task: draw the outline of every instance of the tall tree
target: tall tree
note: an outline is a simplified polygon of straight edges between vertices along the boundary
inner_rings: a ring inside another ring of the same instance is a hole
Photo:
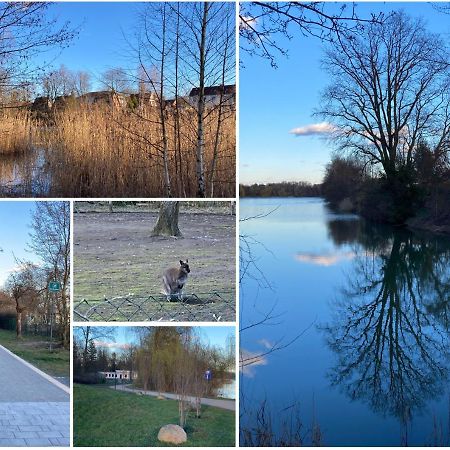
[[[16,314],[16,334],[18,338],[22,338],[22,332],[25,314],[34,310],[40,300],[40,296],[43,291],[42,284],[41,275],[37,266],[32,263],[18,261],[19,266],[17,270],[11,273],[7,279],[5,285],[5,289],[15,304]]]
[[[31,225],[32,231],[30,235],[31,241],[29,246],[43,261],[47,270],[52,276],[54,280],[60,281],[61,285],[61,291],[57,295],[56,309],[60,325],[61,333],[60,337],[64,348],[68,348],[70,344],[70,232],[70,206],[69,202],[37,202],[33,216]]]
[[[95,340],[104,339],[114,340],[116,332],[116,329],[113,327],[101,327],[82,326],[74,328],[74,334],[80,342],[79,347],[81,351],[82,359],[83,373],[89,368],[89,349],[93,343],[95,348]]]
[[[449,76],[450,61],[446,46],[442,39],[426,30],[421,20],[409,18],[404,12],[395,12],[382,23],[370,23],[360,35],[339,35],[329,46],[324,63],[325,70],[331,75],[332,83],[323,94],[323,106],[318,113],[332,122],[336,129],[335,136],[342,148],[351,150],[381,169],[389,182],[395,181],[401,171],[411,172],[414,160],[414,152],[421,138],[434,143],[436,147],[448,149],[450,133],[450,117]]]
[[[44,2],[1,2],[0,8],[0,91],[4,88],[10,88],[19,85],[24,81],[36,76],[41,68],[31,61],[34,56],[51,48],[63,48],[69,43],[76,33],[68,22],[58,25],[57,19],[50,16],[49,9],[54,5]]]
[[[105,87],[109,91],[117,93],[126,93],[131,91],[131,85],[130,87],[129,77],[125,69],[118,67],[106,70],[101,77],[101,82]]]

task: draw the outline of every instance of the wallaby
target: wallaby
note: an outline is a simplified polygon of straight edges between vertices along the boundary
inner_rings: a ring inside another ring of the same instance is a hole
[[[168,297],[169,302],[172,295],[177,295],[181,298],[182,294],[182,290],[187,281],[188,275],[190,272],[190,270],[187,259],[185,263],[180,259],[180,267],[178,268],[173,267],[166,270],[163,275],[163,288],[164,292]]]

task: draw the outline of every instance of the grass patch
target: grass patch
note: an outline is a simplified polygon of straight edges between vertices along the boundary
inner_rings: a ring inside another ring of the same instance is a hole
[[[0,329],[0,344],[18,356],[37,367],[41,370],[50,375],[60,377],[70,377],[70,352],[61,348],[57,348],[50,352],[49,349],[49,341],[46,337],[38,336],[25,336],[17,340],[15,331],[5,330]]]
[[[164,425],[172,423],[178,424],[178,403],[174,400],[159,400],[152,397],[117,391],[104,386],[88,386],[75,384],[74,389],[74,446],[127,446],[131,447],[142,446],[164,446],[157,438],[158,431]],[[189,415],[186,428],[188,440],[185,446],[198,446],[207,447],[212,446],[231,447],[235,445],[235,416],[234,412],[208,406],[202,406],[202,418],[196,419],[193,414]]]

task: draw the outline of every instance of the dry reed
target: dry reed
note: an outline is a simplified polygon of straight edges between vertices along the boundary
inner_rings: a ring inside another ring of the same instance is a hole
[[[27,152],[32,149],[32,126],[30,114],[28,111],[14,109],[10,109],[0,110],[0,156],[14,155]]]
[[[165,197],[162,150],[162,131],[157,108],[149,108],[145,111],[134,112],[129,109],[116,109],[105,104],[94,106],[84,105],[68,108],[57,114],[55,123],[46,134],[47,155],[51,170],[54,195],[76,197]],[[172,195],[178,197],[195,197],[197,192],[196,171],[196,132],[197,116],[192,108],[179,109],[178,123],[175,109],[169,109],[166,113],[166,125],[168,141],[169,172],[171,181]],[[214,197],[234,197],[235,187],[235,115],[231,110],[222,123],[214,175]],[[205,177],[209,182],[214,152],[217,124],[217,112],[213,110],[207,116],[205,123]],[[211,193],[211,185],[207,184],[207,193]]]

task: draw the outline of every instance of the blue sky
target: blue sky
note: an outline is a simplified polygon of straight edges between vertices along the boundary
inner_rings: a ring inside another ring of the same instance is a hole
[[[77,71],[82,70],[90,73],[93,84],[93,90],[102,89],[102,85],[99,81],[106,70],[117,67],[122,67],[132,73],[137,69],[137,64],[130,56],[130,44],[133,44],[138,29],[139,17],[147,2],[124,1],[126,2],[53,2],[48,9],[48,18],[55,18],[60,25],[70,21],[70,28],[78,30],[78,34],[66,49],[55,51],[48,51],[38,56],[36,61],[40,66],[43,62],[46,67],[58,68],[62,64],[71,70]]]
[[[35,262],[39,262],[39,258],[35,255],[26,250],[30,239],[29,234],[31,230],[29,226],[31,222],[33,213],[35,206],[35,202],[21,201],[0,201],[0,250],[0,287],[2,286],[13,268],[16,267],[15,256],[19,259],[24,259]]]
[[[79,34],[71,43],[69,47],[57,52],[47,52],[39,56],[38,62],[46,61],[56,68],[63,64],[71,70],[82,70],[91,73],[93,82],[99,79],[102,73],[109,68],[118,67],[126,67],[128,62],[125,53],[127,45],[124,35],[132,35],[135,29],[136,15],[143,4],[138,2],[58,2],[51,5],[48,10],[49,17],[57,18],[59,24],[69,21],[72,28],[78,28]]]
[[[226,348],[227,337],[230,335],[234,338],[235,334],[235,328],[230,326],[210,327],[212,326],[203,326],[201,327],[194,327],[199,334],[200,337],[203,342],[216,347]],[[120,352],[128,343],[136,344],[138,340],[137,334],[133,331],[133,327],[120,326],[122,327],[112,327],[115,331],[115,336],[114,340],[103,340],[108,343],[108,347],[112,351]],[[75,334],[77,334],[76,327],[74,328]]]
[[[300,36],[291,28],[294,37],[290,42],[279,38],[278,43],[289,51],[289,58],[281,56],[277,59],[278,69],[272,69],[268,61],[240,53],[244,66],[240,71],[240,182],[243,184],[285,181],[306,181],[317,183],[322,181],[324,170],[333,149],[331,145],[319,136],[295,136],[288,132],[292,129],[322,122],[320,118],[311,116],[319,105],[321,91],[328,85],[327,76],[321,68],[321,60],[324,47],[318,39]],[[387,12],[401,9],[413,16],[423,17],[429,29],[436,33],[442,33],[444,39],[448,41],[450,28],[450,16],[436,12],[429,3],[368,3],[358,3],[357,10],[359,15],[368,17],[370,12],[382,11]],[[330,10],[336,7],[330,3]]]

